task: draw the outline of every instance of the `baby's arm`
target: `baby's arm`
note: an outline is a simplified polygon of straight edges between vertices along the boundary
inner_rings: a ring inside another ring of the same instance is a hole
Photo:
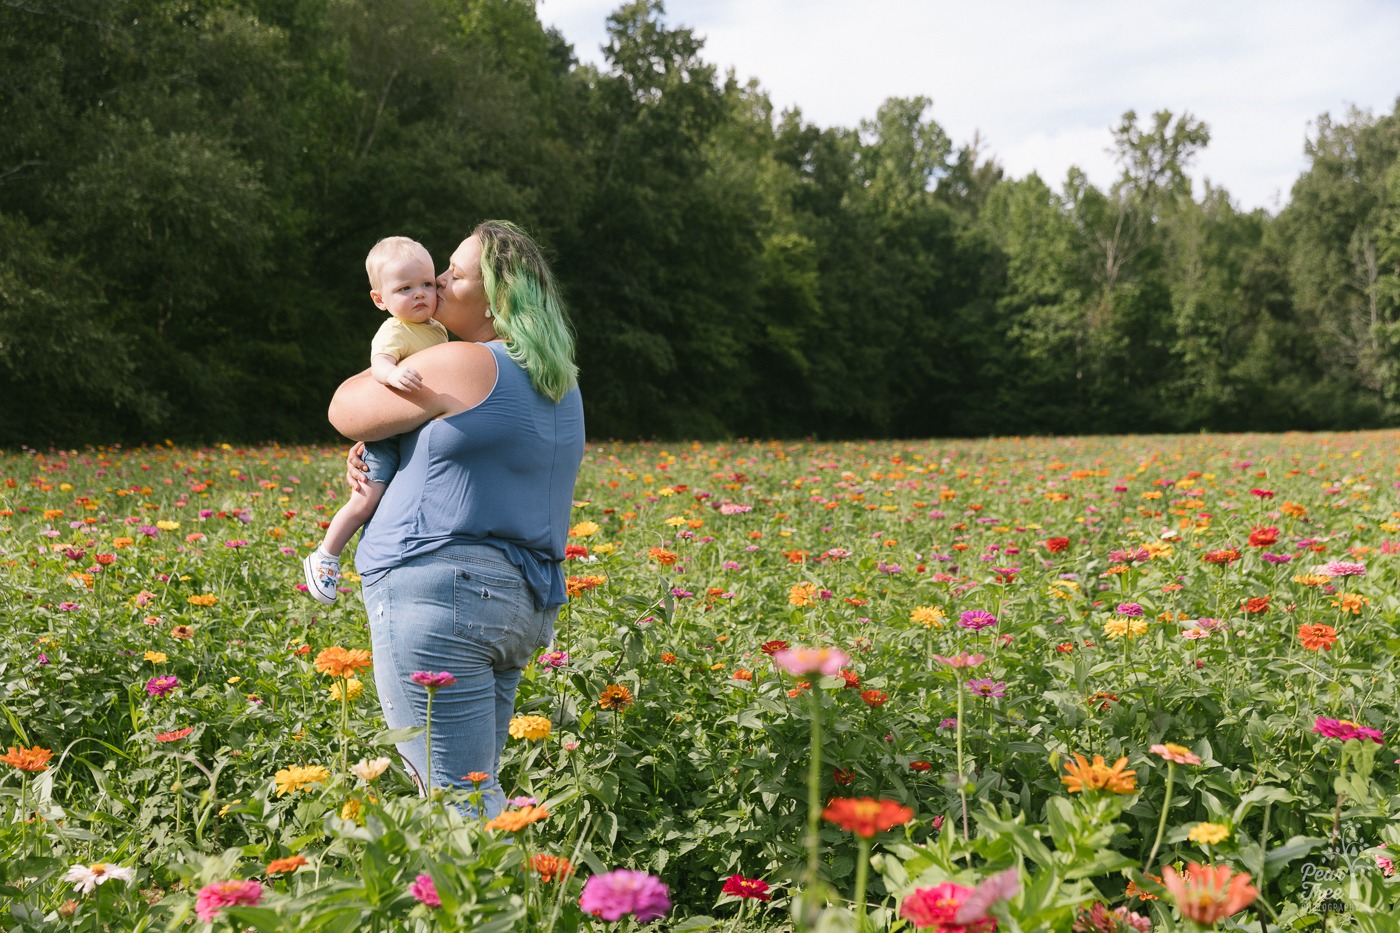
[[[374,379],[383,385],[408,391],[412,391],[422,387],[423,383],[421,375],[414,369],[400,363],[394,356],[384,353],[377,353],[372,356],[370,371]]]

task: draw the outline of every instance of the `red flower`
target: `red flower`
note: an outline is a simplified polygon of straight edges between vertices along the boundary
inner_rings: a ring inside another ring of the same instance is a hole
[[[856,775],[853,769],[849,769],[835,768],[832,775],[833,780],[837,785],[844,786],[848,786],[854,782]]]
[[[1250,489],[1251,494],[1261,499],[1272,499],[1275,495],[1273,491],[1259,488]]]
[[[861,697],[869,707],[876,708],[884,704],[888,699],[887,693],[872,689],[861,691]]]
[[[1057,645],[1055,649],[1056,653],[1072,653],[1074,646],[1072,642],[1065,642]]]
[[[1067,549],[1070,545],[1070,539],[1067,537],[1053,537],[1046,540],[1044,543],[1045,548],[1052,553],[1058,553]]]
[[[822,812],[823,817],[845,829],[866,838],[872,838],[875,834],[909,822],[913,818],[914,810],[891,800],[864,798],[833,798]]]
[[[766,642],[760,646],[760,650],[764,655],[773,656],[776,652],[788,649],[790,645],[788,641],[778,639]]]
[[[1265,596],[1263,597],[1251,597],[1245,600],[1243,607],[1244,611],[1250,613],[1265,613],[1269,610],[1271,597]]]
[[[1252,547],[1266,547],[1271,546],[1277,542],[1278,538],[1278,528],[1273,526],[1263,527],[1257,526],[1252,529],[1248,539],[1248,544]]]
[[[859,690],[860,688],[860,681],[858,676],[850,670],[842,669],[838,674],[845,682],[845,688]]]
[[[1240,558],[1240,552],[1234,548],[1226,548],[1209,551],[1204,555],[1203,560],[1208,563],[1227,565]]]
[[[932,766],[930,762],[919,760],[921,761],[913,761],[909,763],[909,767],[912,771],[919,772],[926,772],[930,770]]]
[[[769,887],[768,883],[759,879],[746,878],[741,875],[735,874],[726,880],[722,890],[722,894],[744,899],[755,899],[761,901],[770,901]]]
[[[565,560],[571,560],[585,558],[589,555],[588,547],[581,545],[574,545],[570,544],[565,546]]]

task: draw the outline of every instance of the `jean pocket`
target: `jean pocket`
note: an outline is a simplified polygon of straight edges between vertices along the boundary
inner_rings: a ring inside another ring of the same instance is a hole
[[[522,580],[498,572],[467,567],[454,572],[454,635],[492,649],[500,648],[519,636],[527,621],[530,595]]]

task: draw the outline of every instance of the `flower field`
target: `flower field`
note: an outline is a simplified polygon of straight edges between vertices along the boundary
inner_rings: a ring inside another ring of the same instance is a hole
[[[513,801],[489,822],[472,816],[472,793],[418,797],[378,713],[365,616],[352,572],[333,608],[307,597],[299,564],[344,496],[342,450],[310,447],[109,448],[0,454],[0,667],[4,680],[0,740],[0,926],[8,930],[213,928],[247,930],[941,930],[1400,930],[1395,732],[1400,610],[1400,433],[855,443],[591,444],[577,488],[567,570],[570,594],[553,645],[526,668],[500,779]],[[420,672],[412,689],[438,690],[449,672]]]

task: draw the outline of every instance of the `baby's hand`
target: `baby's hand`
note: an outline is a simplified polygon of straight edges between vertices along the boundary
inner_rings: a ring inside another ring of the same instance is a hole
[[[406,391],[413,391],[422,387],[423,383],[421,375],[415,370],[409,367],[400,365],[393,370],[386,384]]]

